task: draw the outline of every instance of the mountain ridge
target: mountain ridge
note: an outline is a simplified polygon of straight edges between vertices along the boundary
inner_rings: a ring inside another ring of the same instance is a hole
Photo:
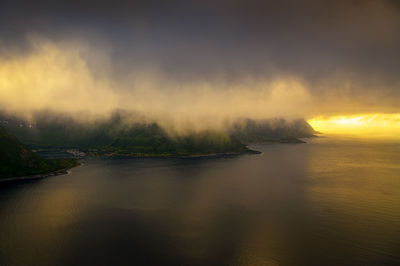
[[[109,118],[87,124],[76,121],[70,117],[63,117],[52,115],[38,116],[34,125],[28,124],[21,120],[14,118],[7,120],[3,117],[3,121],[7,121],[7,129],[14,134],[24,143],[30,147],[35,148],[49,147],[54,148],[75,148],[96,155],[126,155],[138,157],[181,156],[206,155],[210,154],[227,155],[232,154],[255,153],[246,146],[250,143],[259,142],[296,143],[303,143],[299,138],[310,137],[316,132],[303,120],[287,121],[283,119],[257,120],[248,119],[237,121],[223,131],[206,130],[173,135],[169,134],[156,122],[126,122],[126,114],[116,112]]]

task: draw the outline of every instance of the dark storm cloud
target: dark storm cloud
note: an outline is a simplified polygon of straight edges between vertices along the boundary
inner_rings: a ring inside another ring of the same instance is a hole
[[[222,79],[232,83],[250,76],[255,79],[273,78],[277,76],[293,76],[302,80],[313,94],[328,98],[343,97],[352,98],[355,102],[360,101],[365,105],[385,105],[395,109],[400,96],[400,6],[398,1],[373,0],[353,1],[349,0],[323,1],[314,0],[296,1],[226,0],[204,1],[157,1],[153,0],[127,1],[41,1],[13,0],[0,3],[0,39],[7,52],[14,50],[27,51],[26,34],[42,34],[54,40],[61,40],[73,37],[88,39],[91,45],[108,46],[114,75],[121,79],[144,66],[156,66],[164,73],[165,78],[187,82],[206,80],[210,82]]]

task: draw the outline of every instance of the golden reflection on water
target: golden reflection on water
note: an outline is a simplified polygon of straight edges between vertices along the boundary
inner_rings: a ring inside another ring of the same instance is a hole
[[[9,235],[8,240],[7,251],[9,254],[8,258],[13,260],[7,262],[11,265],[17,265],[21,263],[17,261],[22,257],[29,257],[31,265],[49,265],[55,261],[59,254],[63,252],[63,244],[65,240],[70,232],[69,226],[75,223],[78,216],[83,210],[79,203],[83,195],[72,188],[59,186],[52,190],[47,189],[41,190],[39,185],[46,186],[46,182],[52,183],[51,177],[31,186],[27,190],[23,190],[15,197],[20,199],[32,193],[38,195],[35,197],[27,197],[26,200],[16,202],[10,205],[3,211],[10,214],[8,217],[13,220],[6,223],[13,226],[8,228],[3,228],[2,232]],[[32,246],[33,238],[37,244]]]
[[[55,177],[25,185],[17,189],[3,190],[10,195],[0,202],[0,261],[2,255],[10,265],[27,264],[52,265],[61,258],[69,259],[73,262],[88,259],[103,263],[116,254],[133,264],[143,252],[161,261],[172,258],[184,265],[324,265],[328,264],[339,265],[381,264],[397,262],[400,237],[400,142],[321,137],[308,140],[309,144],[293,145],[260,145],[254,148],[263,150],[264,154],[229,158],[184,160],[178,159],[129,159],[92,159],[85,166],[74,169],[71,175]]]
[[[393,244],[392,240],[400,237],[400,233],[398,229],[400,218],[400,158],[399,154],[400,144],[395,142],[381,142],[362,140],[334,140],[327,138],[314,139],[314,142],[310,147],[311,152],[307,162],[309,180],[310,184],[307,188],[308,205],[321,219],[321,223],[331,226],[334,234],[341,235],[342,238],[347,239],[352,243],[362,243],[358,250],[362,254],[362,247],[370,249],[371,253],[383,253]],[[321,150],[320,145],[325,145]]]

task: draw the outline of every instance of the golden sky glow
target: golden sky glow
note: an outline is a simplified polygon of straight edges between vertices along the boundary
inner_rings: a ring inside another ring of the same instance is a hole
[[[242,117],[257,119],[280,117],[289,119],[303,117],[307,114],[312,101],[311,95],[301,80],[286,75],[272,80],[239,79],[233,84],[227,84],[223,81],[183,82],[169,80],[163,74],[151,69],[145,69],[141,71],[132,71],[131,78],[117,79],[107,72],[108,54],[104,51],[90,50],[84,43],[76,42],[56,43],[40,37],[32,37],[33,48],[30,53],[0,58],[0,110],[20,114],[27,117],[35,111],[46,110],[72,114],[82,120],[99,115],[107,115],[117,109],[132,111],[154,121],[158,121],[162,126],[180,131],[182,130],[225,129],[225,121]],[[102,57],[102,75],[95,75],[99,70],[87,61],[87,53],[92,58]]]
[[[289,120],[306,118],[311,120],[314,127],[323,133],[397,135],[398,122],[393,121],[395,113],[400,114],[400,69],[398,65],[400,58],[400,6],[393,0],[365,1],[327,0],[280,1],[264,0],[247,1],[241,0],[168,1],[161,5],[152,0],[117,0],[110,6],[106,0],[86,0],[94,5],[82,5],[75,0],[46,1],[47,5],[37,5],[36,1],[20,0],[2,0],[0,11],[0,111],[32,119],[35,112],[46,111],[70,114],[84,122],[106,117],[116,110],[125,110],[136,114],[134,119],[154,121],[169,129],[190,130],[226,129],[226,123],[247,118],[258,120],[277,118]],[[342,114],[344,117],[329,117]],[[26,12],[21,12],[21,5]]]
[[[313,118],[308,121],[314,129],[324,134],[331,134],[352,135],[362,137],[391,137],[400,138],[400,113],[392,114],[386,114],[378,113],[376,114],[367,114],[347,115],[328,117],[317,117]]]
[[[124,69],[131,74],[124,78],[117,78],[109,68],[111,55],[106,50],[90,48],[85,42],[77,40],[60,42],[55,42],[40,36],[31,36],[31,49],[28,53],[0,56],[0,110],[18,114],[28,118],[34,111],[47,110],[72,114],[82,120],[87,121],[94,117],[108,115],[114,110],[121,109],[135,112],[139,118],[159,122],[161,126],[169,130],[183,132],[190,130],[214,129],[221,130],[226,129],[226,123],[239,118],[266,119],[280,117],[288,120],[306,117],[313,117],[309,122],[316,130],[326,134],[341,134],[374,137],[400,137],[400,114],[387,99],[397,100],[395,93],[392,97],[379,97],[374,94],[363,93],[365,98],[320,94],[315,92],[305,80],[292,75],[278,75],[273,78],[238,77],[232,83],[222,79],[187,80],[171,79],[164,73],[156,68],[151,67],[140,69]],[[344,112],[342,116],[327,117],[326,115],[338,111]],[[379,102],[376,106],[370,104],[371,97]],[[365,114],[354,114],[354,109]]]

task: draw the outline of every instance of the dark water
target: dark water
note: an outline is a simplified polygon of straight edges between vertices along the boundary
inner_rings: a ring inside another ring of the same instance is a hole
[[[44,180],[0,185],[0,265],[294,265],[400,265],[400,145],[392,142],[341,141],[319,137],[308,144],[292,145],[259,145],[255,148],[264,151],[263,155],[249,155],[233,158],[195,159],[88,159],[83,166],[73,169],[70,175],[52,177]]]
[[[41,157],[47,159],[55,159],[70,158],[74,158],[74,156],[70,153],[67,152],[63,150],[41,150],[39,151],[35,151],[35,153],[39,155]]]

